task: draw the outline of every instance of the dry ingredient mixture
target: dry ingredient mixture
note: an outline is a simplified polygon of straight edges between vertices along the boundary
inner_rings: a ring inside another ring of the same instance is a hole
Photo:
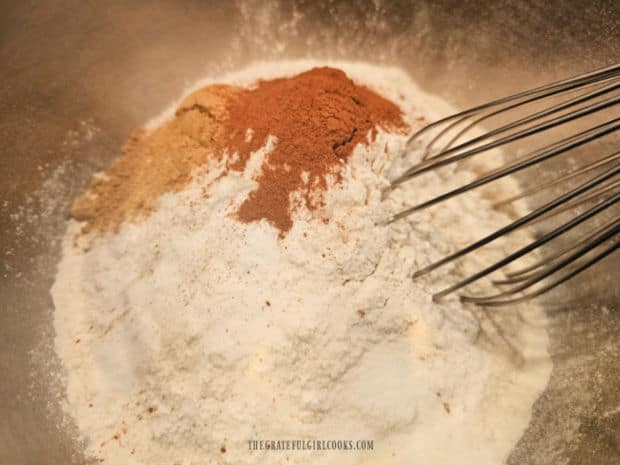
[[[383,201],[381,193],[388,181],[420,157],[420,153],[401,154],[408,133],[449,110],[444,103],[420,91],[402,70],[342,62],[319,68],[315,62],[298,61],[257,64],[214,81],[201,82],[171,110],[134,135],[105,173],[95,177],[88,192],[75,201],[52,296],[55,304],[56,350],[66,369],[67,409],[87,443],[87,453],[103,463],[152,465],[221,463],[240,464],[497,464],[503,462],[529,422],[531,406],[546,385],[550,369],[544,315],[536,306],[512,308],[487,327],[485,318],[453,298],[439,305],[431,302],[431,293],[512,248],[510,239],[468,261],[421,280],[410,280],[414,270],[502,225],[507,219],[475,192],[388,226],[378,224],[400,209],[471,179],[475,174],[463,167],[427,175],[404,185]],[[373,440],[373,450],[249,450],[249,440]],[[503,329],[502,339],[492,332],[498,323]],[[521,357],[516,361],[509,347],[518,347]]]
[[[347,160],[357,145],[375,137],[380,128],[405,135],[408,129],[398,106],[364,86],[356,85],[340,70],[323,66],[292,77],[261,81],[252,89],[212,84],[189,95],[176,110],[175,118],[150,134],[142,130],[133,135],[123,150],[124,155],[118,158],[102,177],[95,178],[88,193],[75,201],[72,212],[74,218],[86,221],[84,233],[96,228],[117,230],[124,220],[153,209],[159,196],[165,192],[182,190],[192,179],[192,170],[207,163],[210,159],[221,160],[227,154],[235,154],[226,160],[226,170],[243,171],[253,153],[264,147],[270,137],[277,139],[256,179],[258,186],[241,205],[237,214],[241,221],[248,222],[265,219],[283,234],[292,228],[290,195],[303,192],[303,204],[312,211],[322,204],[322,193],[327,187],[327,177],[330,173],[340,182],[341,172],[338,168]]]

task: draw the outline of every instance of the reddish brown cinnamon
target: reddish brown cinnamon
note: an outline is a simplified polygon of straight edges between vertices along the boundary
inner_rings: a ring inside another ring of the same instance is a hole
[[[365,87],[356,85],[341,70],[326,67],[316,68],[293,77],[262,81],[253,89],[243,91],[228,101],[226,118],[223,122],[226,139],[224,143],[231,152],[237,152],[240,158],[228,167],[242,171],[252,152],[264,146],[270,134],[278,138],[274,150],[267,155],[258,179],[258,187],[239,208],[238,217],[243,223],[265,219],[284,234],[292,227],[290,194],[301,189],[307,207],[313,209],[320,205],[321,193],[325,190],[327,174],[331,172],[339,179],[341,164],[348,159],[357,144],[366,142],[369,134],[374,138],[378,127],[393,131],[403,131],[407,129],[398,106]],[[246,135],[248,128],[254,132],[249,142]],[[308,173],[308,182],[304,183],[301,173]]]

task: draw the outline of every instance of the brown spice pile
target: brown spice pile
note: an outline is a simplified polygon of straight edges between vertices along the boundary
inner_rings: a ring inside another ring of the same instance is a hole
[[[257,179],[259,186],[240,207],[237,217],[244,222],[266,219],[283,233],[292,228],[289,195],[301,189],[305,191],[305,202],[310,209],[318,207],[320,202],[312,200],[311,194],[323,192],[327,188],[326,177],[328,173],[339,173],[335,168],[348,159],[357,144],[366,142],[369,131],[374,138],[378,126],[387,130],[407,130],[398,106],[365,87],[356,85],[340,70],[326,67],[313,69],[293,77],[261,81],[255,89],[242,92],[228,108],[228,117],[225,122],[226,143],[230,151],[240,153],[239,161],[229,166],[233,169],[243,169],[251,153],[263,147],[269,135],[276,136],[278,141],[273,151],[267,155],[262,174]],[[247,128],[253,128],[253,137],[248,143],[245,136]],[[302,173],[308,173],[308,183],[303,182]]]
[[[313,69],[293,77],[261,81],[252,89],[241,89],[228,86],[209,86],[190,95],[177,110],[175,118],[150,134],[137,133],[123,149],[123,155],[114,161],[103,177],[93,177],[89,192],[77,199],[71,212],[76,219],[86,221],[83,232],[115,230],[125,221],[145,216],[155,207],[157,198],[164,193],[179,191],[190,182],[192,170],[212,159],[221,159],[225,150],[238,156],[226,166],[230,170],[243,170],[252,153],[263,147],[270,135],[278,138],[274,149],[266,155],[256,188],[240,206],[237,216],[240,221],[249,222],[265,219],[284,235],[292,226],[290,194],[302,192],[304,205],[313,210],[322,204],[321,194],[327,187],[327,176],[332,173],[338,182],[340,174],[339,167],[349,158],[355,146],[375,136],[377,128],[404,133],[409,129],[398,106],[365,87],[356,85],[340,70],[325,67]]]
[[[192,94],[182,102],[173,119],[148,135],[142,130],[135,131],[122,149],[122,155],[113,161],[103,176],[93,176],[89,191],[75,200],[71,212],[75,219],[85,221],[82,232],[119,230],[121,223],[146,216],[155,209],[157,200],[163,193],[180,191],[190,182],[193,169],[204,164],[213,157],[221,157],[224,129],[221,123],[226,114],[226,104],[230,95],[236,92],[235,88],[227,86],[208,86]]]

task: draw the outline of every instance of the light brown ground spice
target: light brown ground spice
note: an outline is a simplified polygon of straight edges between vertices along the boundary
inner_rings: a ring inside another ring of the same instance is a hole
[[[394,132],[406,132],[409,128],[403,120],[399,107],[366,87],[356,85],[340,70],[325,67],[313,69],[292,77],[261,81],[252,89],[242,89],[224,85],[209,86],[195,92],[182,102],[173,119],[151,133],[136,132],[123,149],[123,154],[113,162],[104,175],[93,177],[89,191],[75,201],[72,211],[74,218],[84,221],[83,232],[117,230],[122,223],[144,217],[155,208],[158,197],[165,193],[182,190],[191,180],[191,171],[213,159],[221,159],[224,153],[238,155],[230,158],[226,169],[240,171],[244,169],[252,153],[262,148],[270,135],[277,139],[274,149],[265,156],[261,172],[256,179],[258,186],[240,206],[236,216],[240,221],[251,222],[264,219],[279,230],[282,237],[292,226],[291,193],[302,193],[302,201],[310,210],[322,206],[322,194],[327,187],[329,174],[340,182],[340,168],[350,156],[355,146],[375,137],[378,128]]]
[[[122,223],[147,216],[156,206],[157,199],[164,193],[181,191],[191,180],[191,173],[197,167],[203,165],[213,158],[217,159],[222,156],[223,148],[221,144],[224,129],[221,123],[226,114],[226,104],[230,95],[238,92],[236,88],[218,85],[205,87],[188,96],[180,105],[174,118],[149,134],[142,130],[135,131],[122,149],[122,155],[114,160],[102,176],[93,176],[88,192],[74,200],[71,212],[74,218],[85,222],[81,232],[100,231],[116,231]]]

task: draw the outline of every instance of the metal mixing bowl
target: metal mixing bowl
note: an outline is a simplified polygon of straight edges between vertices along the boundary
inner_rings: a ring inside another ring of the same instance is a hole
[[[360,59],[402,66],[427,90],[438,94],[461,107],[620,61],[620,8],[617,1],[582,2],[516,1],[493,2],[459,1],[267,1],[205,2],[194,0],[150,2],[50,0],[34,2],[1,2],[0,29],[0,172],[2,176],[0,207],[0,248],[2,260],[0,290],[0,465],[84,464],[77,445],[71,439],[75,427],[61,420],[58,401],[63,395],[53,374],[59,365],[53,354],[53,310],[49,293],[59,255],[59,243],[71,198],[86,187],[90,174],[103,168],[116,154],[126,135],[177,97],[185,85],[206,74],[237,67],[253,59],[300,57]],[[535,405],[532,422],[508,460],[512,464],[620,464],[620,290],[617,256],[545,298],[551,319],[551,353],[555,364],[548,389]]]

